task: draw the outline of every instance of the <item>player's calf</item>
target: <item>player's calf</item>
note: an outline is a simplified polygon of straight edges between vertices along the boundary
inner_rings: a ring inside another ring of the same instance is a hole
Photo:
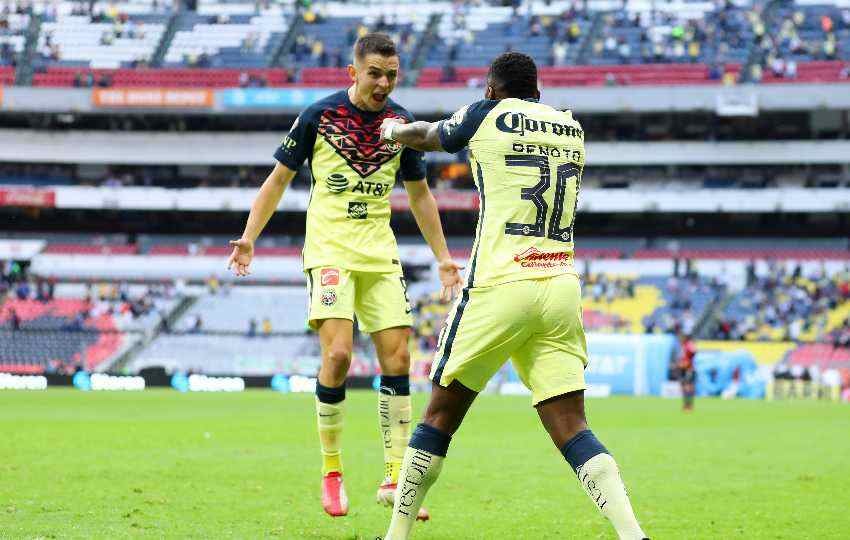
[[[384,540],[407,540],[414,522],[418,519],[420,509],[428,490],[438,477],[451,440],[450,435],[424,423],[418,425],[412,436],[403,461],[395,497],[391,522]]]
[[[638,523],[633,511],[616,463],[605,447],[599,442],[590,430],[584,430],[577,434],[561,447],[561,452],[575,471],[582,486],[601,512],[613,525],[620,539],[644,539],[646,536]]]
[[[322,499],[323,507],[327,513],[333,516],[345,515],[348,510],[348,502],[342,480],[341,439],[341,434],[343,427],[343,420],[345,393],[345,386],[327,387],[317,382],[316,393],[317,427],[319,435],[322,458]]]
[[[410,384],[409,376],[405,375],[382,375],[380,379],[378,414],[385,465],[383,485],[395,485],[398,479],[399,471],[410,438],[411,410]],[[388,505],[392,504],[379,489],[379,500]]]

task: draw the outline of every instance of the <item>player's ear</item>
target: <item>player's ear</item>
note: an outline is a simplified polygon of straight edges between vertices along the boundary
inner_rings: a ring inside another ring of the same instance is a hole
[[[349,64],[347,67],[348,74],[350,78],[353,83],[356,82],[357,74],[356,68],[353,64]]]
[[[494,99],[495,92],[492,86],[491,85],[487,85],[485,91],[485,99],[492,100]]]

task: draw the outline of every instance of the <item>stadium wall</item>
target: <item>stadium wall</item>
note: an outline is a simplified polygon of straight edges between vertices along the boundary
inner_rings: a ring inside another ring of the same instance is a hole
[[[547,104],[560,108],[568,108],[586,113],[698,111],[752,115],[762,111],[808,111],[822,109],[850,109],[850,83],[797,83],[779,85],[745,85],[731,86],[703,85],[542,88],[543,98]],[[271,112],[295,114],[314,101],[339,88],[298,88],[209,90],[201,88],[167,89],[150,88],[134,89],[137,94],[128,96],[125,89],[93,89],[5,87],[1,110],[21,112],[96,112],[113,113],[117,111],[169,111],[175,113],[267,114]],[[481,88],[449,88],[441,89],[397,88],[392,97],[415,114],[445,115],[484,97]]]
[[[0,162],[165,165],[201,165],[272,166],[274,150],[280,145],[283,133],[267,132],[177,132],[50,131],[13,129],[0,129]],[[655,165],[758,165],[805,164],[841,164],[850,161],[850,141],[837,140],[811,141],[790,141],[724,142],[587,142],[588,166]],[[429,159],[455,162],[453,155],[434,152]]]

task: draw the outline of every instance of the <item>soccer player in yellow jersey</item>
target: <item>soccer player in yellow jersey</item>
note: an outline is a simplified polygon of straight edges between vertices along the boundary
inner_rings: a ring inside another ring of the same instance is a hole
[[[476,235],[464,288],[443,326],[431,374],[434,389],[423,419],[413,433],[404,459],[387,540],[407,539],[426,492],[438,476],[451,439],[477,395],[505,361],[510,358],[525,385],[531,390],[533,403],[546,430],[578,476],[582,486],[622,539],[641,539],[645,536],[635,517],[614,459],[588,428],[584,410],[584,369],[588,358],[582,322],[580,284],[573,262],[573,225],[585,154],[583,130],[569,111],[562,112],[538,102],[537,69],[530,56],[513,52],[500,55],[490,66],[485,99],[460,110],[448,120],[433,124],[422,122],[405,124],[389,119],[382,123],[382,138],[419,150],[457,152],[466,146],[481,202]]]
[[[348,67],[353,86],[321,100],[303,111],[274,155],[278,163],[262,186],[252,208],[242,237],[234,242],[230,262],[238,276],[248,274],[254,242],[277,207],[285,189],[306,158],[313,180],[308,207],[303,262],[310,295],[308,323],[318,331],[322,355],[316,394],[316,408],[322,456],[322,501],[325,511],[334,517],[348,514],[348,502],[343,483],[341,452],[346,377],[351,358],[355,314],[361,330],[372,335],[382,372],[378,413],[386,469],[376,498],[391,507],[401,462],[410,436],[411,408],[410,404],[408,335],[412,320],[395,238],[390,227],[390,194],[398,176],[404,181],[414,217],[437,259],[445,294],[459,288],[462,282],[457,265],[450,259],[436,205],[425,180],[424,154],[380,139],[379,127],[385,118],[409,123],[413,116],[389,98],[398,78],[399,60],[394,44],[387,35],[374,33],[359,38],[353,48],[353,64]],[[424,509],[418,517],[428,519]]]

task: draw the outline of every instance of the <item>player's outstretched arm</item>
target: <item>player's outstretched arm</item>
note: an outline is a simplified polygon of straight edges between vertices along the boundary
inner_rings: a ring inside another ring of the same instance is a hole
[[[240,239],[230,241],[233,250],[228,262],[228,269],[233,269],[236,276],[245,276],[251,273],[249,267],[253,257],[254,243],[273,214],[281,199],[286,188],[295,176],[295,172],[284,165],[277,163],[262,185],[250,211],[246,226]]]
[[[431,123],[422,121],[418,121],[408,124],[400,122],[396,119],[392,118],[388,118],[383,121],[381,128],[381,136],[383,140],[398,142],[410,148],[421,151],[444,151],[439,136],[438,127],[438,123]]]
[[[458,295],[462,287],[461,267],[452,260],[443,232],[436,202],[425,179],[415,181],[405,181],[405,187],[408,193],[411,210],[426,241],[437,259],[441,284],[441,299],[449,300]]]

